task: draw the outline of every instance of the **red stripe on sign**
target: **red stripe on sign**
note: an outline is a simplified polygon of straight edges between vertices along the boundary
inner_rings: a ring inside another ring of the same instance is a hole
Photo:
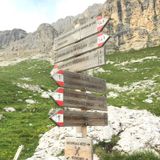
[[[55,91],[59,93],[64,93],[64,88],[59,88]]]
[[[101,31],[103,27],[103,26],[100,26],[96,28],[98,29],[96,30]]]
[[[63,87],[64,86],[64,82],[60,81],[55,82],[60,86]]]
[[[102,16],[97,16],[97,20],[98,20],[102,19]]]
[[[98,37],[103,35],[103,33],[99,33],[98,36]]]
[[[60,106],[64,106],[64,102],[62,101],[56,100],[56,103]]]
[[[105,43],[101,42],[103,43],[98,43],[98,47],[104,46],[102,45]]]
[[[60,122],[56,123],[59,127],[63,127],[64,126],[64,122]]]
[[[60,74],[64,74],[64,71],[62,70],[58,70],[57,73]]]
[[[59,114],[64,114],[64,110],[60,110],[56,113]]]

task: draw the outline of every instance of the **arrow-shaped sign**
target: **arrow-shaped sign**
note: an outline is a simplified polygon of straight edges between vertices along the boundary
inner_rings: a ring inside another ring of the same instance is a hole
[[[97,44],[99,47],[102,47],[105,43],[110,37],[109,35],[102,33],[100,33],[99,35],[98,33]]]
[[[64,111],[63,109],[59,109],[52,113],[51,114],[49,118],[56,124],[56,125],[60,127],[65,126],[103,126],[107,125],[107,113],[93,112],[89,112],[73,111],[66,110]]]
[[[50,95],[55,101],[59,106],[63,106],[64,104],[64,99],[63,101],[64,93],[64,88],[60,88],[59,86],[59,88],[54,91],[55,92],[50,93]]]
[[[60,70],[56,70],[58,72],[55,72],[55,69],[54,67],[53,70],[51,72],[51,76],[61,88],[62,87],[73,89],[77,89],[90,91],[99,92],[101,93],[106,91],[106,81],[102,79],[89,76],[87,76],[83,74],[76,73],[68,71]]]
[[[110,19],[104,18],[102,16],[98,16],[97,19],[97,30],[100,31],[102,30],[105,25]]]
[[[95,34],[103,30],[103,29],[107,24],[109,22],[110,18],[104,17],[98,16],[100,17],[94,18],[96,19],[92,19],[87,23],[86,23],[83,25],[82,25],[78,28],[71,30],[68,32],[59,36],[60,37],[55,38],[54,42],[54,46],[55,50],[58,50],[66,46],[74,43],[86,38]]]
[[[99,96],[92,94],[78,91],[72,90],[65,88],[58,88],[56,91],[50,94],[51,98],[61,107],[63,106],[64,107],[83,109],[99,110],[103,111],[107,111],[106,104],[106,97],[104,96]]]
[[[64,110],[60,109],[58,109],[49,117],[55,124],[56,122],[56,125],[62,127],[60,126],[64,126]]]
[[[75,43],[72,45],[67,46],[64,48],[62,48],[55,52],[54,59],[55,63],[66,60],[66,59],[70,59],[86,53],[92,50],[94,50],[103,46],[108,41],[110,33],[106,33],[111,31],[107,30],[104,32],[102,32],[98,34],[96,34],[80,41],[76,43]]]

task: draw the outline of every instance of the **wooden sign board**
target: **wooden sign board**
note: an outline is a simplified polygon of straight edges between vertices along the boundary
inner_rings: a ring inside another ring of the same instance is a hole
[[[80,41],[81,42],[74,43],[74,44],[61,49],[55,52],[54,59],[55,63],[71,58],[82,54],[88,51],[90,51],[103,46],[107,41],[110,37],[109,35],[108,37],[108,35],[104,33],[101,33],[97,35],[94,35],[85,39]]]
[[[73,89],[77,89],[85,91],[90,91],[95,92],[102,93],[106,92],[106,81],[102,79],[86,75],[87,74],[82,74],[68,71],[60,70],[56,70],[58,71],[54,72],[55,70],[54,68],[51,72],[51,76],[56,82],[60,87],[68,88]]]
[[[96,18],[91,20],[87,23],[83,25],[82,24],[79,28],[71,30],[71,31],[61,35],[59,37],[55,38],[54,45],[54,49],[57,50],[66,46],[72,44],[76,42],[99,32],[102,30],[109,20],[109,18],[107,18],[99,17],[98,19]]]
[[[107,111],[106,104],[106,97],[102,96],[98,96],[91,94],[86,93],[84,92],[76,91],[64,88],[58,88],[56,91],[51,93],[50,95],[52,98],[59,106],[64,107],[83,109],[88,110],[96,110]]]
[[[65,155],[66,159],[71,160],[93,160],[93,153],[92,140],[89,138],[80,138],[69,137],[65,138]]]
[[[74,72],[78,72],[87,70],[93,68],[100,66],[105,64],[105,51],[104,47],[97,49],[89,52],[83,55],[81,55],[65,61],[57,63],[57,65],[58,65],[60,69],[65,70],[71,71]]]
[[[74,111],[59,109],[50,114],[50,118],[56,125],[60,127],[77,126],[106,126],[108,123],[108,117],[106,112],[88,112]]]

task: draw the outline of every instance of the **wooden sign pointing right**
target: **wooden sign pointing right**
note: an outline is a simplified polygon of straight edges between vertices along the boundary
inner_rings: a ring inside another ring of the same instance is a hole
[[[99,33],[101,34],[90,36],[92,37],[88,37],[88,38],[76,43],[74,43],[74,44],[61,49],[55,52],[54,59],[55,63],[71,58],[82,54],[88,51],[90,51],[97,48],[102,47],[107,41],[110,37],[110,36],[104,33]]]
[[[72,44],[76,42],[99,32],[102,31],[102,30],[109,20],[109,18],[104,18],[100,16],[100,17],[96,18],[98,19],[93,19],[91,20],[87,23],[83,25],[76,29],[71,30],[71,31],[61,35],[59,37],[55,38],[54,44],[55,50],[57,50],[66,46]]]

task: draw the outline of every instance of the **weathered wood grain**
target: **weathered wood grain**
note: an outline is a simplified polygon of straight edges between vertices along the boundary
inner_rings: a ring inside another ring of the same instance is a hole
[[[108,121],[107,123],[107,113],[91,112],[87,112],[75,111],[71,111],[65,110],[64,113],[64,126],[103,126],[107,125]]]
[[[109,38],[108,34],[102,33],[103,34],[105,38],[102,41],[102,43],[103,44],[99,45],[98,40],[100,39],[97,34],[82,40],[78,42],[66,47],[59,50],[55,52],[55,56],[54,59],[55,63],[68,59],[73,57],[78,56],[88,51],[90,51],[103,46],[107,41]]]
[[[64,92],[63,98],[64,103],[64,107],[73,108],[79,108],[89,110],[96,110],[107,111],[106,102],[106,97],[102,96],[98,96],[91,94],[86,93],[84,92],[80,92],[72,90],[69,90],[65,89]]]
[[[88,37],[91,35],[92,35],[101,31],[107,23],[110,20],[107,18],[103,18],[105,23],[104,23],[102,28],[101,29],[101,30],[98,30],[97,27],[97,19],[95,18],[91,20],[87,23],[83,25],[76,29],[74,29],[66,33],[59,36],[60,37],[55,38],[54,43],[54,49],[57,50],[66,46],[70,44],[74,44],[73,43]]]
[[[93,68],[100,66],[105,64],[105,51],[104,47],[97,49],[89,52],[85,54],[73,58],[62,62],[56,63],[59,67],[60,69],[67,70],[74,72],[78,72],[87,70]]]
[[[106,92],[106,81],[102,79],[94,77],[89,76],[84,74],[75,73],[73,72],[65,71],[64,74],[64,88],[77,89],[96,92],[102,93],[100,92]]]
[[[66,137],[65,140],[65,155],[66,159],[73,160],[93,160],[93,148],[92,139],[90,138],[78,138],[70,137]]]

